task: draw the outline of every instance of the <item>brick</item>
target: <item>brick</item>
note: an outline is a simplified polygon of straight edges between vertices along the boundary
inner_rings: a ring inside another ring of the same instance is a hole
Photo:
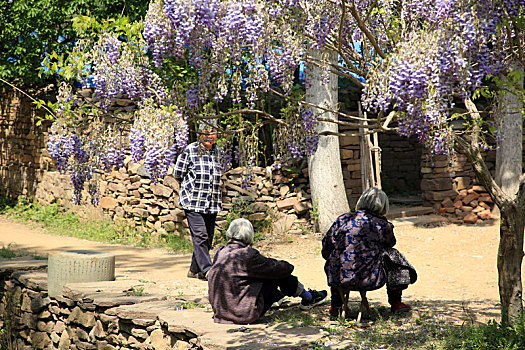
[[[472,213],[469,213],[463,218],[463,222],[467,224],[474,224],[478,221],[478,217],[477,215]]]

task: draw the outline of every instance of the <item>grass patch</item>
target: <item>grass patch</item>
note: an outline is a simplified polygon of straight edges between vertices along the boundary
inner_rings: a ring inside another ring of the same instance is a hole
[[[456,349],[475,350],[493,349],[516,350],[525,349],[525,324],[523,314],[515,324],[511,326],[502,324],[495,321],[489,321],[489,324],[463,326],[451,331],[445,342],[445,349],[450,350]]]
[[[15,205],[7,201],[0,201],[0,212],[20,221],[36,223],[45,228],[49,233],[58,235],[74,237],[93,241],[133,245],[145,247],[163,247],[175,251],[192,252],[192,244],[179,234],[170,234],[162,235],[157,239],[148,231],[144,232],[140,232],[133,227],[124,223],[116,224],[109,221],[89,221],[83,220],[76,214],[70,211],[64,211],[62,207],[56,203],[46,206],[42,206],[37,203],[29,201],[21,197]]]
[[[319,318],[312,313],[303,311],[297,308],[289,308],[291,309],[277,310],[271,312],[262,319],[261,318],[261,322],[266,323],[274,324],[283,323],[289,323],[293,327],[299,327],[320,326],[322,325]]]
[[[17,256],[17,253],[9,247],[11,246],[9,244],[8,247],[3,246],[0,250],[0,258],[7,259],[11,259]]]

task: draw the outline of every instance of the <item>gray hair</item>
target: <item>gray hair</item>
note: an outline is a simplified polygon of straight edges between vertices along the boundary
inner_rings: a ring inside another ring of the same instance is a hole
[[[388,213],[389,207],[389,202],[388,197],[385,192],[380,189],[375,187],[371,187],[363,192],[358,201],[356,206],[356,210],[366,210],[377,216],[384,216]]]
[[[254,230],[252,225],[250,221],[243,218],[239,218],[234,220],[230,223],[229,227],[225,234],[227,239],[232,239],[237,240],[243,242],[248,245],[253,244],[254,236]]]
[[[217,120],[215,119],[207,119],[206,121],[202,120],[198,122],[198,132],[200,133],[206,130],[216,130],[217,128]]]

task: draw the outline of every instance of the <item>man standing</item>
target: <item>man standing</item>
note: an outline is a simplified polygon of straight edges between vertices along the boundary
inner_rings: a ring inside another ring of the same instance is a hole
[[[209,252],[212,246],[215,224],[217,213],[221,211],[221,194],[220,185],[221,171],[218,150],[216,143],[217,135],[217,129],[201,124],[199,128],[199,141],[189,144],[183,153],[179,155],[174,169],[173,174],[181,183],[179,198],[179,204],[185,211],[193,243],[193,253],[190,268],[187,274],[188,278],[198,278],[202,280],[207,280],[209,270],[212,264]]]

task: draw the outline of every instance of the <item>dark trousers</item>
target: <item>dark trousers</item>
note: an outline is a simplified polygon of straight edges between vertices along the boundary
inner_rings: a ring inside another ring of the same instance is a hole
[[[394,289],[387,286],[387,290],[388,300],[389,304],[392,305],[397,302],[401,302],[402,294],[402,290],[408,286],[402,286],[398,289],[399,288]],[[343,302],[339,292],[338,287],[330,287],[331,293],[331,307],[338,308],[342,307]]]
[[[209,270],[212,264],[209,252],[212,246],[216,218],[217,214],[204,214],[186,210],[185,213],[192,238],[193,248],[193,253],[190,267],[190,271],[194,273],[202,272],[205,273]]]
[[[264,304],[263,309],[261,316],[267,311],[268,311],[273,303],[281,299],[285,296],[297,296],[296,294],[299,283],[297,277],[291,275],[282,279],[276,279],[268,280],[264,282],[260,293],[262,294]]]

